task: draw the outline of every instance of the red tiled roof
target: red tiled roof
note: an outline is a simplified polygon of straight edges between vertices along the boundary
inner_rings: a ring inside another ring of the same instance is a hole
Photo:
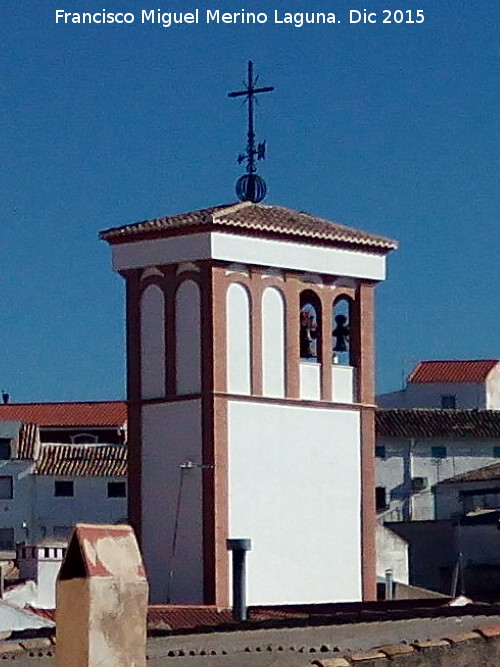
[[[45,609],[34,607],[30,605],[27,605],[23,608],[27,611],[38,616],[43,619],[55,622],[56,610],[54,609]]]
[[[119,477],[127,475],[127,447],[122,445],[107,445],[93,444],[75,445],[42,443],[38,460],[36,466],[36,474],[40,475],[63,476],[115,476]]]
[[[499,360],[452,360],[448,361],[420,361],[410,374],[408,378],[408,383],[451,383],[455,382],[466,383],[475,383],[485,381],[489,373],[499,362]]]
[[[182,232],[189,233],[204,231],[223,231],[237,233],[247,230],[251,233],[262,233],[276,237],[299,237],[351,246],[368,246],[371,250],[385,253],[397,247],[397,243],[390,239],[323,219],[301,211],[297,211],[282,207],[248,202],[240,202],[176,215],[153,219],[110,229],[101,232],[100,238],[112,244],[143,238],[154,238]]]
[[[377,437],[430,438],[444,437],[449,438],[495,438],[500,439],[500,410],[463,410],[418,408],[396,409],[387,409],[377,408],[375,417]]]
[[[439,481],[439,485],[452,484],[464,482],[473,482],[492,481],[500,479],[500,463],[496,463],[496,464],[459,474],[453,477]]]
[[[148,626],[159,628],[168,628],[176,630],[194,628],[200,626],[213,626],[232,622],[232,613],[230,609],[219,609],[215,606],[193,605],[149,605],[147,615]],[[41,609],[34,607],[27,607],[31,612],[49,620],[55,620],[56,609]]]
[[[0,421],[18,421],[29,422],[43,426],[66,427],[78,426],[113,427],[119,427],[126,423],[127,417],[127,407],[125,402],[121,401],[103,402],[33,403],[17,404],[13,403],[5,404],[0,404]]]
[[[182,605],[148,605],[148,626],[161,626],[173,629],[182,629],[193,628],[199,626],[214,626],[219,624],[232,622],[232,613],[230,609],[219,609],[214,606]]]
[[[245,625],[246,630],[255,627],[283,627],[283,624],[302,625],[318,624],[317,618],[321,618],[322,623],[338,623],[342,624],[347,622],[402,618],[420,617],[423,607],[429,616],[442,616],[444,608],[448,608],[450,599],[444,597],[433,599],[420,599],[389,601],[312,604],[265,606],[248,607],[248,621]],[[198,629],[202,631],[205,626],[229,625],[234,627],[236,623],[233,619],[231,609],[220,609],[214,606],[200,605],[149,605],[147,615],[148,631],[158,630],[187,631]],[[55,610],[41,609],[29,607],[30,611],[50,620],[55,620]],[[477,613],[484,613],[484,606],[478,608]],[[470,613],[470,606],[464,613]]]

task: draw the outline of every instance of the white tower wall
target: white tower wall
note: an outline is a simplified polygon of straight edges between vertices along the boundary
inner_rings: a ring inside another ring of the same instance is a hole
[[[200,603],[203,599],[203,583],[202,480],[200,467],[189,467],[189,461],[197,465],[202,460],[201,403],[198,399],[167,404],[145,405],[142,409],[143,448],[142,453],[142,504],[150,510],[144,513],[142,529],[143,553],[148,579],[155,584],[151,586],[151,603],[167,602]],[[188,467],[180,467],[188,462]]]
[[[361,472],[360,465],[360,422],[358,410],[328,410],[295,406],[229,401],[229,523],[230,537],[252,539],[252,549],[248,554],[248,603],[253,605],[361,600],[361,534],[360,511]]]

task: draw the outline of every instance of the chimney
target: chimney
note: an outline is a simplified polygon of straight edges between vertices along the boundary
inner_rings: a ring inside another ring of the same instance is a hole
[[[148,596],[148,585],[138,545],[132,527],[124,525],[98,525],[76,524],[58,577],[57,588],[57,638],[56,667],[93,667],[109,665],[128,665],[136,667],[146,667],[147,610]]]
[[[2,398],[3,404],[8,404],[10,400],[10,394],[6,392],[4,391],[6,390],[2,390]]]

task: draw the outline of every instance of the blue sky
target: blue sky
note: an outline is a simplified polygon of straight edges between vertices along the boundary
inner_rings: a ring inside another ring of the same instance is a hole
[[[348,10],[363,7],[347,0],[308,2],[307,11],[335,11],[342,22],[333,26],[309,25],[300,28],[272,23],[273,13],[305,11],[303,1],[241,4],[247,11],[267,11],[271,19],[264,25],[186,25],[167,28],[150,25],[55,25],[55,11],[132,11],[156,8],[143,0],[75,0],[56,5],[55,0],[3,1],[0,26],[1,94],[0,170],[2,293],[0,387],[9,390],[14,401],[107,399],[124,397],[124,291],[121,279],[111,272],[108,246],[98,240],[98,230],[142,219],[234,201],[234,184],[241,172],[234,157],[245,147],[245,111],[240,101],[227,99],[226,93],[242,86],[247,60],[252,57],[262,85],[275,85],[275,92],[262,98],[258,108],[257,135],[268,142],[268,158],[261,170],[269,186],[268,202],[300,209],[400,240],[400,249],[389,257],[389,280],[377,289],[377,376],[379,391],[399,388],[403,371],[420,358],[500,358],[498,292],[500,108],[500,44],[497,27],[499,10],[497,0],[410,0],[405,3],[368,0],[362,6],[380,14],[376,25],[348,25]],[[419,25],[381,24],[383,9],[423,9],[426,21]],[[197,7],[236,11],[241,7],[224,0],[211,6],[172,0],[163,11],[192,11]]]

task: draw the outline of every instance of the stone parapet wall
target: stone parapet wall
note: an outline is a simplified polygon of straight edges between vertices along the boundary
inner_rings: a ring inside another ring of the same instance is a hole
[[[215,667],[320,667],[495,667],[500,664],[500,625],[479,625],[471,630],[464,629],[456,634],[443,632],[440,639],[426,639],[375,646],[361,650],[341,649],[331,636],[328,640],[323,634],[324,628],[307,627],[282,630],[278,636],[271,636],[267,633],[240,632],[214,633],[210,635],[181,635],[166,637],[152,637],[148,640],[147,658],[152,667],[165,667],[169,665],[183,667],[201,667],[206,664]],[[2,633],[0,645],[0,660],[15,660],[19,667],[34,667],[39,664],[49,667],[53,665],[56,652],[53,638],[34,638],[6,637],[9,633]],[[356,640],[352,627],[344,626],[344,638],[353,647]],[[379,637],[383,641],[385,633],[380,633]]]
[[[348,654],[305,662],[303,667],[311,665],[318,667],[387,667],[391,666],[412,667],[495,667],[500,664],[500,625],[482,627],[474,631],[459,634],[437,640],[418,641],[411,644],[401,644],[377,647],[367,651]]]

